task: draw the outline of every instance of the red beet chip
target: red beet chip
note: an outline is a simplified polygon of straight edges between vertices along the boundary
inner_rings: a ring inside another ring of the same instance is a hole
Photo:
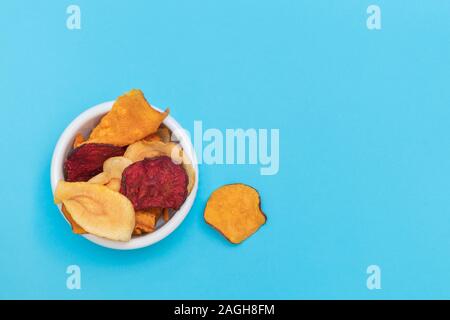
[[[170,157],[162,156],[161,157],[149,158],[136,162],[125,169],[122,175],[122,179],[120,192],[126,196],[132,203],[136,210],[147,210],[151,208],[165,208],[178,209],[184,202],[187,196],[187,190],[188,178],[186,173],[182,166],[174,163]]]
[[[125,153],[125,148],[107,144],[88,143],[80,146],[72,150],[64,163],[64,170],[65,180],[70,182],[83,181],[87,181],[103,171],[103,164],[106,159],[116,156],[121,156]]]

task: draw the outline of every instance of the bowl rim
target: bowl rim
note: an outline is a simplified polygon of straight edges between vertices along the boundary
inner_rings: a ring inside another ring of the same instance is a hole
[[[193,145],[187,133],[177,121],[172,116],[168,115],[163,122],[173,133],[182,147],[187,156],[191,160],[195,173],[195,182],[192,190],[181,207],[175,212],[170,220],[152,233],[133,238],[127,242],[114,241],[93,235],[87,234],[81,236],[96,244],[107,248],[119,250],[131,250],[146,247],[156,243],[160,241],[172,233],[183,222],[193,205],[197,194],[199,177],[198,170],[198,164]],[[71,145],[75,136],[83,125],[95,119],[99,119],[110,110],[115,101],[108,101],[94,106],[86,110],[80,114],[68,125],[59,138],[54,149],[51,162],[50,179],[53,196],[55,192],[56,186],[59,180],[64,179],[63,170],[63,165],[67,151],[71,149]],[[61,210],[61,205],[58,204],[59,211],[65,220],[70,224],[65,217]],[[161,112],[159,108],[151,106]]]

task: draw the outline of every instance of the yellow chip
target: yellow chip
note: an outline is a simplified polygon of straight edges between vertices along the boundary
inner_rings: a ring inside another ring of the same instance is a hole
[[[60,180],[55,191],[55,203],[62,203],[70,214],[71,218],[84,230],[89,233],[112,240],[123,241],[129,241],[135,226],[135,212],[132,203],[123,195],[118,192],[113,191],[103,185],[93,184],[86,182],[67,182]]]
[[[121,180],[116,178],[112,178],[106,185],[108,188],[114,191],[119,192],[120,190],[121,184]]]
[[[103,165],[103,172],[100,173],[92,178],[88,182],[90,183],[106,185],[110,184],[112,190],[118,191],[120,188],[120,182],[123,172],[125,168],[132,164],[131,160],[127,158],[118,156],[120,157],[112,157],[106,160]],[[119,189],[117,189],[117,185],[119,182]],[[112,180],[118,180],[118,182]]]

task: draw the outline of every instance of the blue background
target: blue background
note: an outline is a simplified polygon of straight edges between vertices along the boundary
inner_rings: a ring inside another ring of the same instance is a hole
[[[450,1],[444,0],[335,1],[331,0],[155,1],[18,1],[0,3],[0,67],[1,149],[0,298],[238,298],[450,298],[450,163],[449,159],[450,113]],[[280,172],[274,176],[260,176],[258,166],[201,165],[199,193],[194,206],[184,223],[166,240],[142,250],[123,252],[101,248],[72,233],[53,203],[49,177],[51,155],[59,135],[76,116],[89,107],[113,99],[132,88],[141,88],[151,103],[161,107],[171,106],[172,115],[190,131],[195,120],[202,120],[204,128],[280,128]],[[216,187],[238,180],[258,188],[269,223],[241,246],[230,245],[201,218],[206,199]],[[366,28],[366,8],[375,2],[382,9],[382,31],[371,31]],[[75,2],[82,11],[82,30],[66,29],[66,7]],[[66,267],[72,263],[81,266],[82,290],[66,289]],[[382,269],[382,290],[366,289],[366,268],[373,263]]]

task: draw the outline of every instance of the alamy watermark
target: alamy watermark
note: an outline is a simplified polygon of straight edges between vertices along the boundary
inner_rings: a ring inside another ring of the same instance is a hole
[[[195,152],[198,164],[215,165],[255,165],[259,166],[259,171],[261,175],[275,175],[279,172],[280,160],[280,129],[249,128],[245,129],[239,128],[222,130],[215,128],[210,128],[204,129],[202,121],[194,121],[193,133],[184,130],[193,143],[194,150],[189,150]],[[177,131],[172,132],[172,140],[177,140],[180,135]]]
[[[377,290],[381,289],[381,268],[377,265],[371,265],[367,267],[366,272],[369,275],[366,281],[366,285],[369,290]]]
[[[79,266],[77,265],[69,265],[66,269],[66,274],[70,275],[66,278],[66,285],[67,289],[72,290],[80,290],[81,288],[81,270]]]
[[[381,30],[381,8],[377,5],[369,5],[366,11],[369,15],[366,21],[366,25],[369,30]]]
[[[81,10],[79,6],[77,5],[69,5],[66,10],[66,12],[68,16],[66,20],[66,25],[67,29],[72,30],[77,30],[81,29]]]

